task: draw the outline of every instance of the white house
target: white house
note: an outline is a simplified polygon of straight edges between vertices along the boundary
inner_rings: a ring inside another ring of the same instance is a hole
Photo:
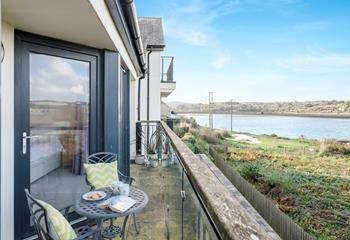
[[[139,17],[139,24],[144,48],[146,53],[145,56],[148,68],[148,73],[143,80],[140,81],[141,96],[140,117],[140,121],[159,121],[162,115],[166,118],[166,114],[161,113],[162,98],[169,96],[176,88],[176,83],[173,78],[173,71],[174,57],[162,56],[165,46],[164,36],[162,22],[162,18],[148,17]]]
[[[25,238],[33,234],[24,193],[25,187],[42,199],[49,201],[59,208],[86,190],[81,170],[85,157],[90,153],[98,151],[111,151],[120,154],[119,167],[124,174],[129,174],[130,151],[133,151],[129,144],[135,134],[135,122],[137,118],[137,89],[139,78],[145,74],[146,68],[144,49],[140,36],[138,21],[133,1],[115,0],[1,0],[1,39],[3,59],[1,65],[1,223],[1,239],[8,240]]]
[[[162,99],[168,96],[175,90],[176,84],[173,78],[174,57],[166,56],[162,56],[165,46],[163,27],[161,18],[153,17],[139,17],[138,20],[142,42],[144,48],[147,71],[139,80],[136,85],[132,84],[131,89],[136,88],[135,94],[137,95],[135,100],[135,95],[131,101],[131,102],[135,101],[136,103],[135,114],[132,114],[132,120],[137,119],[137,121],[151,121],[155,122],[170,116],[170,110],[164,102],[162,102]],[[136,155],[136,130],[135,125],[131,127],[131,142],[130,155],[131,159],[135,159]]]

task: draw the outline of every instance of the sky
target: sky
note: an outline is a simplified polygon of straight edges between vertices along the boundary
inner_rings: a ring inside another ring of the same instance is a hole
[[[90,73],[90,66],[88,62],[79,61],[70,59],[41,54],[31,53],[30,58],[30,101],[42,101],[46,100],[64,102],[89,102],[89,95],[90,89],[89,85]]]
[[[175,55],[174,72],[174,78],[177,83],[176,90],[164,101],[199,102],[208,102],[208,91],[214,92],[214,101],[227,101],[231,99],[238,101],[296,101],[319,100],[350,100],[350,1],[346,0],[136,0],[137,12],[139,16],[149,16],[162,17],[166,44],[164,55]]]

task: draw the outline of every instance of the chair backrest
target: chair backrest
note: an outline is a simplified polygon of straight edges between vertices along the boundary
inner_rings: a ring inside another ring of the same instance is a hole
[[[118,155],[114,153],[108,152],[98,152],[88,156],[87,161],[88,164],[103,163],[110,163],[116,161],[118,161]],[[133,180],[130,176],[126,176],[123,174],[118,170],[118,174],[119,180],[129,184],[131,185]],[[86,182],[90,187],[93,191],[94,188],[88,180],[86,174],[85,175],[85,180]]]
[[[88,156],[87,161],[88,164],[103,163],[110,163],[116,161],[118,161],[118,155],[114,153],[108,152],[99,152],[92,154]]]
[[[108,152],[98,152],[88,156],[86,164],[106,163],[110,163],[113,162],[118,161],[118,155],[114,153]],[[88,180],[86,173],[85,174],[85,180],[88,185],[89,185],[91,190],[94,190],[95,188]],[[118,175],[120,175],[119,171],[118,170]]]
[[[28,189],[24,189],[25,192],[28,204],[30,214],[36,231],[39,239],[42,240],[52,239],[51,235],[50,237],[50,232],[48,222],[48,218],[46,209],[29,193]]]

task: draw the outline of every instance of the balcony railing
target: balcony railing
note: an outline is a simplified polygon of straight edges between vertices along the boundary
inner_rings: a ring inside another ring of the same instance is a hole
[[[161,185],[158,195],[163,195],[164,203],[157,202],[159,208],[163,203],[166,209],[165,216],[165,224],[167,239],[194,239],[198,240],[207,239],[281,239],[274,231],[215,166],[209,159],[202,155],[195,155],[186,145],[170,128],[165,122],[148,122],[144,121],[137,123],[137,151],[138,155],[144,155],[146,160],[146,165],[145,169],[150,169],[148,173],[154,173],[154,168],[159,169],[162,178]],[[148,188],[143,188],[146,192]]]
[[[174,81],[173,76],[174,61],[174,57],[172,56],[162,56],[161,59],[161,81],[164,82],[172,82]]]
[[[166,239],[177,239],[212,240],[221,239],[220,235],[212,222],[195,189],[181,161],[177,151],[173,147],[170,140],[167,136],[161,122],[152,121],[150,122],[139,122],[137,126],[138,146],[142,148],[137,151],[147,157],[146,164],[148,167],[142,169],[144,175],[148,174],[149,178],[154,180],[155,176],[154,171],[160,171],[155,175],[162,176],[160,180],[153,183],[153,187],[147,186],[141,186],[150,196],[152,200],[153,189],[156,187],[158,196],[163,196],[164,202],[157,202],[157,208],[166,209],[164,213]],[[162,234],[162,230],[159,232],[154,231],[152,239],[162,239],[157,235]],[[150,204],[153,210],[153,214],[160,215],[161,210],[157,209],[158,213],[155,213],[152,202]],[[147,134],[149,140],[147,144]]]

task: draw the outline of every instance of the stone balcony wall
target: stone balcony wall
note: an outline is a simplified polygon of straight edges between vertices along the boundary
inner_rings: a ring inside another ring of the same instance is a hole
[[[212,162],[204,155],[195,155],[177,135],[162,121],[161,123],[165,133],[169,139],[175,151],[182,163],[188,176],[190,177],[193,184],[215,225],[219,233],[223,239],[252,240],[268,240],[281,239],[277,234],[258,213],[251,205],[230,182]]]

